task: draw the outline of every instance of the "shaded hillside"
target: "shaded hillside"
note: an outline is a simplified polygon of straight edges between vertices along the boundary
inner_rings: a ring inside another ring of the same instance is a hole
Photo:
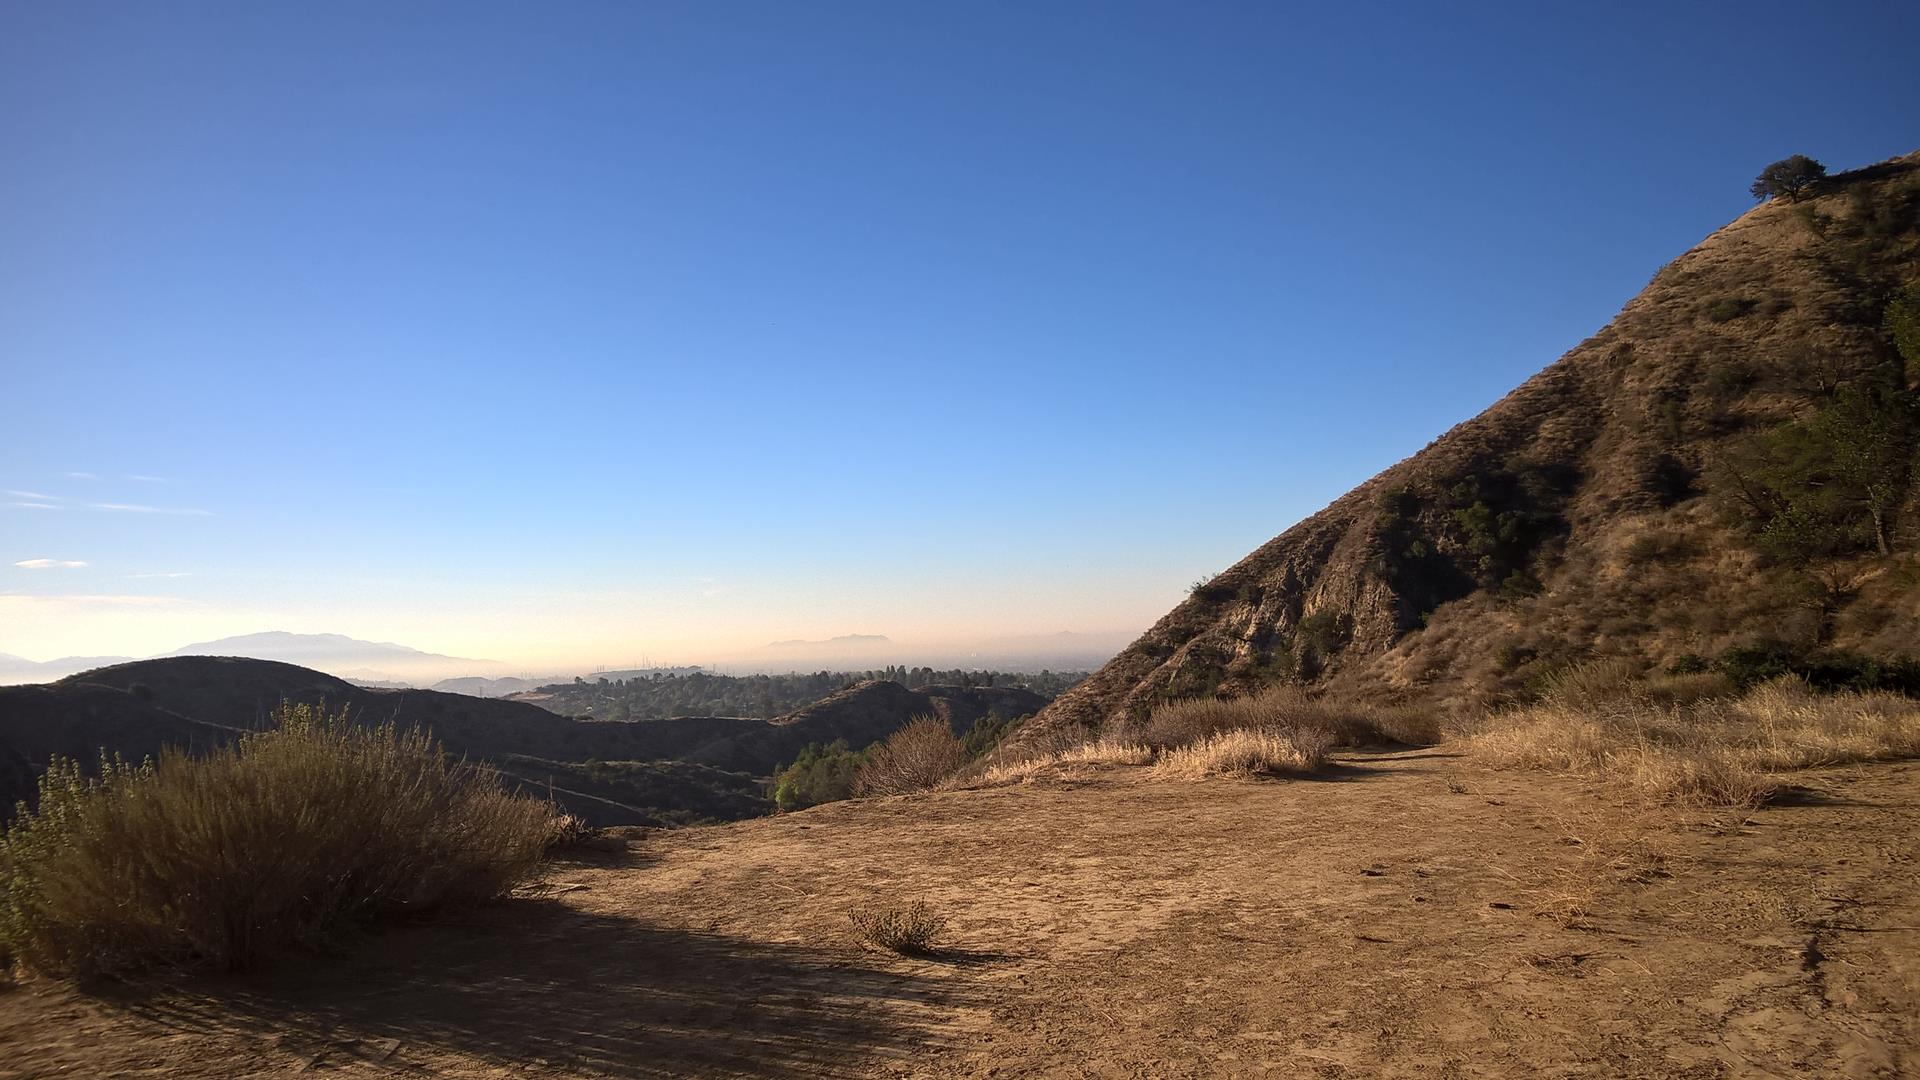
[[[0,687],[0,818],[9,815],[14,804],[34,793],[34,778],[56,755],[92,764],[104,749],[135,761],[157,754],[165,746],[206,747],[228,742],[237,731],[229,726],[195,721],[160,708],[135,695],[108,686],[52,684]]]
[[[6,767],[10,755],[41,771],[53,754],[91,762],[102,748],[137,761],[167,746],[210,747],[263,724],[282,701],[323,703],[331,710],[345,709],[356,722],[429,729],[453,754],[491,762],[513,779],[597,824],[658,824],[735,818],[769,811],[760,782],[807,744],[844,739],[859,746],[880,739],[918,715],[940,715],[962,731],[989,713],[1011,720],[1037,711],[1047,700],[1029,691],[1004,688],[929,687],[911,691],[890,682],[866,682],[786,718],[686,717],[657,721],[614,722],[569,719],[524,702],[427,691],[366,688],[295,665],[239,658],[177,657],[118,664],[48,684],[0,688],[0,782],[8,782],[6,807],[25,794]]]
[[[843,690],[776,721],[743,730],[701,746],[684,757],[690,760],[743,771],[766,772],[795,758],[805,746],[840,741],[857,748],[885,738],[915,716],[934,716],[946,721],[956,734],[964,735],[978,721],[991,715],[1007,722],[1032,715],[1046,705],[1047,698],[1024,688],[934,686],[911,690],[895,682],[875,680]]]
[[[1356,696],[1467,706],[1519,696],[1548,672],[1583,659],[1623,655],[1651,665],[1696,664],[1753,641],[1772,638],[1791,650],[1848,649],[1879,655],[1920,650],[1920,565],[1911,477],[1914,389],[1888,330],[1889,306],[1920,269],[1920,154],[1830,179],[1812,199],[1759,205],[1670,264],[1610,324],[1492,407],[1304,520],[1201,587],[1095,675],[1057,700],[1021,737],[1137,722],[1156,702],[1293,680]],[[1814,493],[1841,491],[1843,456],[1813,440],[1864,427],[1846,409],[1898,412],[1864,457],[1891,454],[1898,493],[1874,497],[1875,538],[1865,520],[1808,516],[1847,510],[1765,487],[1763,478],[1815,460],[1840,463],[1808,481]]]

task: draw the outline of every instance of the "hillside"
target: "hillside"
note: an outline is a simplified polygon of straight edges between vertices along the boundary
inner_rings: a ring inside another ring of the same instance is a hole
[[[1012,688],[928,687],[912,690],[884,681],[864,682],[794,714],[770,720],[730,717],[685,717],[656,721],[593,721],[563,717],[524,702],[420,690],[373,689],[291,664],[240,658],[192,656],[120,663],[43,685],[0,687],[0,791],[6,807],[27,794],[9,761],[22,760],[41,770],[53,754],[92,762],[103,748],[136,761],[166,746],[211,746],[262,725],[281,701],[316,702],[347,711],[357,722],[428,728],[453,754],[491,762],[507,776],[596,824],[681,824],[702,820],[728,820],[770,811],[759,781],[811,743],[844,739],[858,746],[880,739],[918,715],[939,715],[963,733],[984,715],[1013,719],[1032,714],[1047,703],[1039,694]]]
[[[1872,515],[1842,505],[1842,462],[1810,482],[1827,503],[1766,487],[1765,479],[1816,454],[1810,435],[1867,424],[1848,414],[1889,398],[1910,411],[1913,392],[1885,325],[1889,303],[1920,269],[1920,153],[1830,179],[1804,201],[1761,204],[1668,265],[1609,325],[1484,412],[1307,518],[1206,583],[1086,682],[1062,696],[1022,733],[1022,740],[1137,722],[1156,701],[1297,681],[1358,697],[1471,708],[1523,695],[1547,673],[1577,661],[1620,655],[1648,665],[1694,664],[1761,640],[1791,651],[1844,649],[1881,657],[1920,651],[1920,521],[1912,485],[1913,414],[1891,421],[1896,493],[1872,490]],[[1795,519],[1809,506],[1831,517]]]
[[[874,680],[860,683],[772,722],[743,728],[682,755],[687,760],[743,771],[764,772],[793,759],[809,744],[829,744],[839,739],[856,748],[884,738],[913,717],[927,715],[945,720],[956,734],[965,735],[977,721],[990,715],[1009,721],[1034,714],[1047,704],[1047,698],[1023,688],[930,686],[911,690],[895,682]]]

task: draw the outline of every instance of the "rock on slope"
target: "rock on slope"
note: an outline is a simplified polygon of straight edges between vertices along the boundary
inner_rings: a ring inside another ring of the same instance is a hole
[[[1085,683],[1064,695],[1026,727],[1021,741],[1131,723],[1165,698],[1243,691],[1274,680],[1301,680],[1346,694],[1464,706],[1499,700],[1558,664],[1622,654],[1657,664],[1765,637],[1873,652],[1912,651],[1920,639],[1912,491],[1893,559],[1862,559],[1839,570],[1844,584],[1809,602],[1809,585],[1756,557],[1709,495],[1716,466],[1736,442],[1805,412],[1812,392],[1898,359],[1881,322],[1886,302],[1919,268],[1920,157],[1920,152],[1831,179],[1813,199],[1759,205],[1670,264],[1602,330],[1494,405],[1263,546],[1195,592]]]

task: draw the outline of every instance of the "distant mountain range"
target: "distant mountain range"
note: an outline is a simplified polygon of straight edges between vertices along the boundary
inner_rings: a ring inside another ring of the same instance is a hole
[[[160,657],[203,656],[229,656],[296,664],[350,680],[407,685],[447,678],[480,678],[504,674],[502,663],[435,654],[393,643],[364,641],[337,634],[305,634],[271,631],[196,643],[165,653]],[[0,684],[47,682],[97,668],[128,662],[136,658],[124,656],[65,657],[39,662],[0,653]],[[528,687],[518,686],[483,696],[498,696]]]

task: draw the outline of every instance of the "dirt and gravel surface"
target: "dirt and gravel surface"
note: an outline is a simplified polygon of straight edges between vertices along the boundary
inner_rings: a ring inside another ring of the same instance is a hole
[[[37,979],[0,992],[0,1076],[369,1076],[1894,1077],[1920,1074],[1920,762],[1803,773],[1793,798],[1746,817],[1636,812],[1578,780],[1488,771],[1444,749],[1346,756],[1326,779],[1167,781],[1142,768],[1092,770],[1023,786],[844,804],[736,825],[657,833],[552,869],[545,896],[512,900],[448,924],[386,932],[337,957],[288,962],[267,975],[80,989]],[[911,960],[863,948],[851,934],[850,909],[919,899],[950,915],[952,953]]]

